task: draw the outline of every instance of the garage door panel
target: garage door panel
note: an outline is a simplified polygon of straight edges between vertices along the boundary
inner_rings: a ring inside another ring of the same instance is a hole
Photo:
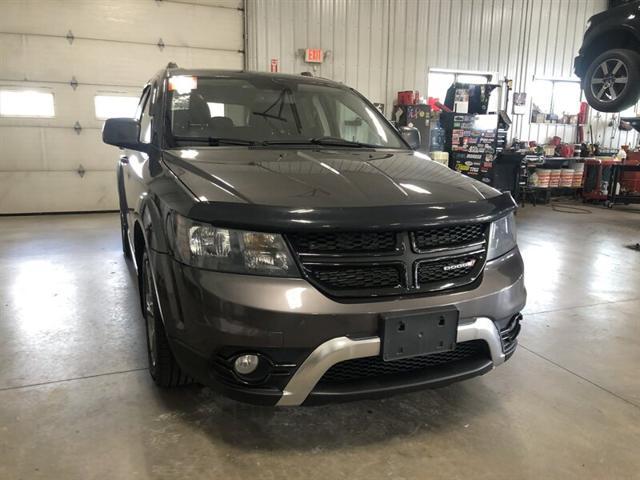
[[[93,129],[84,131],[79,136],[73,130],[54,129],[44,129],[44,140],[46,156],[50,169],[61,170],[75,170],[81,165],[87,170],[115,170],[121,151],[116,147],[104,144],[101,139],[102,131]]]
[[[243,8],[243,0],[197,0],[196,3],[209,6],[216,6],[228,8],[232,8],[239,9]],[[166,1],[170,1],[174,3],[183,3],[185,4],[194,3],[194,0],[164,0]]]
[[[97,0],[77,2],[57,0],[27,0],[4,3],[0,20],[0,31],[37,35],[65,36],[70,30],[77,39],[84,38],[100,39],[121,42],[138,42],[154,44],[161,38],[166,45],[173,45],[238,51],[243,49],[242,33],[243,27],[243,12],[232,8],[217,8],[210,6],[150,1],[106,2]],[[153,19],[152,24],[146,24],[140,19]]]
[[[27,213],[51,211],[62,212],[71,211],[108,210],[117,210],[117,195],[115,173],[110,171],[98,172],[89,171],[82,178],[73,172],[0,172],[0,213]]]
[[[162,50],[155,46],[87,40],[77,40],[72,44],[61,38],[27,36],[0,34],[0,80],[28,80],[62,82],[68,82],[75,76],[78,82],[102,85],[116,85],[137,86],[143,84],[170,61],[176,61],[180,67],[196,67],[230,69],[238,70],[243,68],[243,53],[214,50],[173,47],[166,47]]]
[[[2,150],[0,165],[0,171],[5,172],[24,170],[45,170],[45,165],[42,153],[43,133],[41,128],[4,127],[0,127],[0,143]]]
[[[70,85],[45,82],[15,82],[0,82],[0,89],[25,89],[49,92],[54,95],[54,102],[55,116],[51,118],[13,117],[0,117],[0,126],[16,125],[23,126],[56,127],[63,127],[71,129],[78,121],[83,128],[102,128],[104,121],[97,118],[95,108],[95,95],[115,95],[139,98],[144,85],[142,82],[139,87],[103,87],[91,85],[80,85],[74,90]]]
[[[100,170],[115,169],[119,156],[119,149],[103,143],[101,139],[101,130],[95,129],[83,130],[79,136],[73,129],[30,127],[0,127],[0,142],[3,152],[0,164],[0,171],[6,172],[17,171],[77,171],[80,165],[86,170]]]
[[[9,213],[101,210],[116,208],[115,171],[120,150],[102,143],[101,132],[104,121],[95,117],[95,95],[114,95],[138,97],[145,83],[169,62],[176,62],[179,66],[239,70],[244,67],[244,21],[243,0],[121,0],[114,2],[99,0],[8,0],[1,4],[0,25],[0,88],[30,89],[50,92],[54,95],[55,116],[51,118],[0,117],[0,213]],[[78,135],[73,128],[77,121],[82,127]],[[73,42],[65,38],[69,30],[74,34]],[[75,89],[69,84],[74,77],[78,84]],[[84,172],[83,177],[77,172],[81,165]],[[164,48],[156,46],[161,37]]]

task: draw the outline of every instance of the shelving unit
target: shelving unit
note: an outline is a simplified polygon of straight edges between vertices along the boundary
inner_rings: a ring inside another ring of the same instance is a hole
[[[547,167],[553,169],[559,169],[573,165],[576,163],[582,163],[591,158],[587,157],[558,157],[538,156],[535,161],[532,156],[527,156],[525,160],[526,179],[522,188],[521,202],[524,206],[528,197],[535,206],[541,196],[544,204],[549,203],[552,195],[560,195],[578,197],[583,186],[566,186],[548,187],[532,186],[528,184],[528,179],[534,169],[543,167]]]

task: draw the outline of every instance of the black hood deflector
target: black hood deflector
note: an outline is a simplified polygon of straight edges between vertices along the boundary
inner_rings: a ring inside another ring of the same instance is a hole
[[[269,232],[314,231],[338,230],[345,231],[398,230],[416,229],[420,227],[464,223],[486,222],[495,220],[515,210],[517,206],[508,192],[497,196],[482,200],[444,204],[413,205],[336,208],[300,208],[269,206],[251,204],[200,202],[193,206],[188,214],[190,218],[223,227]]]

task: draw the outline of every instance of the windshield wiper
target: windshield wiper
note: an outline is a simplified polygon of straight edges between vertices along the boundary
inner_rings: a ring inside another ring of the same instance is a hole
[[[384,148],[383,146],[370,144],[343,139],[339,137],[323,136],[325,137],[319,137],[307,139],[293,140],[279,140],[259,142],[263,145],[316,145],[339,146],[358,148]]]
[[[371,148],[384,148],[383,146],[348,140],[338,137],[327,136],[323,136],[310,139],[310,143],[321,145],[329,145],[342,146],[362,148],[362,147]]]
[[[206,137],[184,136],[173,136],[174,140],[179,141],[190,142],[190,141],[207,143],[210,146],[217,146],[225,144],[228,145],[238,145],[249,146],[256,145],[258,142],[255,141],[237,138],[215,137]]]

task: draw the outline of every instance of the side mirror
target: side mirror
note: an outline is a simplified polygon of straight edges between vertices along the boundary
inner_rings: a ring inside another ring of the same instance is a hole
[[[409,127],[403,126],[405,127],[400,127],[399,131],[402,137],[409,145],[411,149],[416,150],[420,147],[421,143],[420,133],[417,128],[413,127]]]
[[[143,150],[147,146],[139,141],[140,126],[136,120],[129,118],[112,118],[106,120],[102,132],[102,138],[104,143],[123,148],[127,148],[137,150]]]

